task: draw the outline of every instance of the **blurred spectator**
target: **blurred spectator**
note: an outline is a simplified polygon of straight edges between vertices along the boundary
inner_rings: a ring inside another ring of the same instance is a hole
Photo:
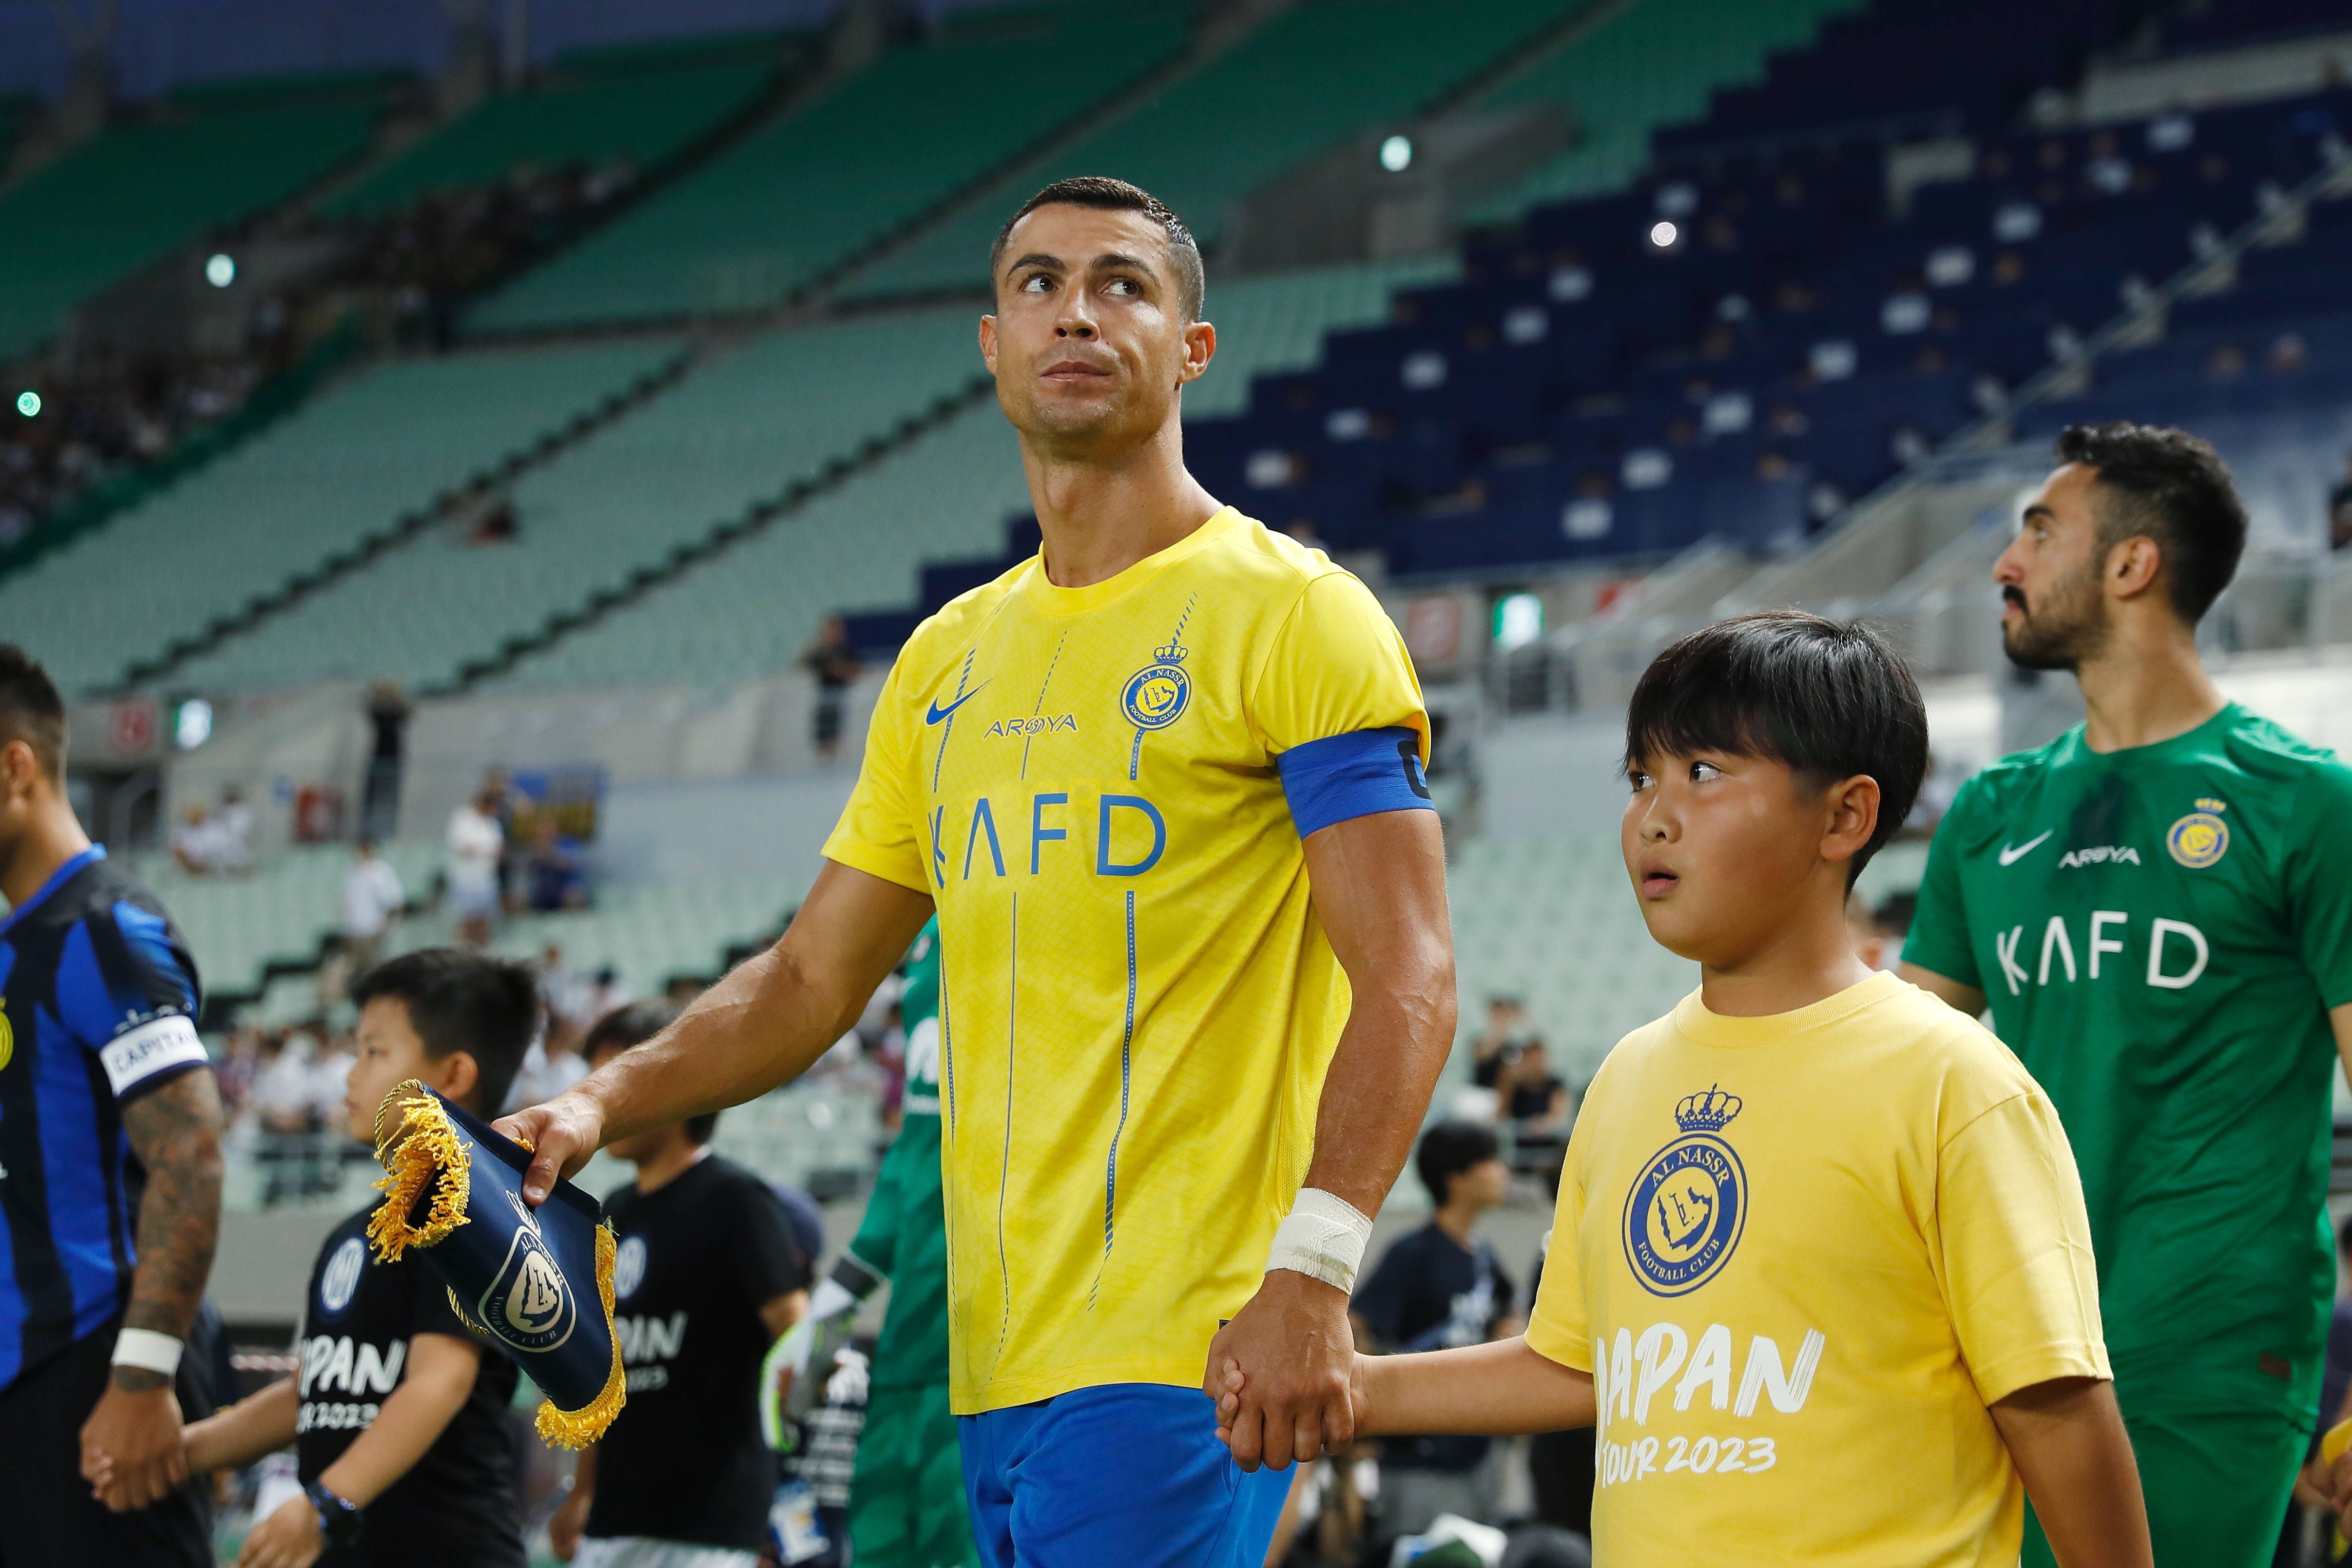
[[[1423,1133],[1416,1156],[1416,1170],[1435,1209],[1428,1224],[1393,1241],[1349,1304],[1358,1342],[1389,1352],[1414,1352],[1475,1345],[1516,1332],[1513,1287],[1477,1226],[1485,1215],[1504,1202],[1511,1181],[1492,1130],[1474,1123],[1442,1121]],[[1422,1532],[1444,1512],[1491,1523],[1498,1511],[1498,1487],[1490,1459],[1491,1439],[1476,1436],[1391,1436],[1383,1441],[1380,1485],[1381,1533],[1388,1538]]]
[[[291,1029],[273,1044],[265,1045],[250,1102],[264,1131],[282,1135],[304,1134],[314,1129],[315,1098],[312,1091],[312,1069],[317,1047],[315,1040],[305,1031]]]
[[[254,858],[251,843],[254,819],[239,787],[232,784],[224,789],[220,805],[215,818],[218,844],[217,868],[226,873],[240,874],[253,870]]]
[[[1529,1439],[1528,1464],[1538,1519],[1547,1525],[1590,1538],[1598,1444],[1596,1428],[1589,1426],[1570,1430],[1537,1435]],[[1527,1298],[1532,1303],[1538,1291],[1551,1234],[1547,1231],[1531,1271]]]
[[[361,828],[365,836],[380,840],[391,837],[395,830],[404,747],[404,731],[411,710],[398,683],[387,680],[376,683],[371,691],[366,712],[372,728],[370,760],[365,781]]]
[[[1547,1047],[1537,1038],[1516,1048],[1515,1058],[1507,1064],[1496,1083],[1503,1116],[1511,1124],[1513,1170],[1540,1179],[1549,1190],[1555,1191],[1575,1114],[1576,1097],[1562,1079],[1550,1069]]]
[[[230,1030],[220,1057],[213,1065],[221,1100],[231,1121],[242,1116],[251,1098],[262,1064],[262,1044],[260,1031],[248,1026]]]
[[[572,1016],[575,1028],[583,1037],[606,1015],[634,999],[634,994],[621,980],[616,967],[607,963],[594,972],[588,985],[581,991],[576,1009]]]
[[[192,875],[211,875],[223,868],[224,843],[219,825],[212,819],[210,811],[203,803],[193,803],[184,809],[183,824],[173,831],[170,842],[171,853],[183,869]]]
[[[534,817],[530,830],[530,845],[525,863],[528,904],[531,910],[543,912],[584,908],[589,900],[588,884],[576,840],[561,833],[552,816],[541,812]]]
[[[2338,481],[2330,491],[2328,508],[2328,535],[2330,551],[2340,552],[2352,547],[2352,452],[2347,452],[2347,476]]]
[[[1537,1038],[1528,1020],[1524,1004],[1517,997],[1500,994],[1488,996],[1486,1028],[1474,1039],[1474,1081],[1479,1088],[1495,1089],[1507,1058],[1517,1060],[1517,1048]]]
[[[546,1101],[567,1089],[587,1074],[588,1067],[578,1047],[584,1036],[568,1027],[559,1030],[550,1026],[530,1045],[502,1109],[506,1113]]]
[[[561,944],[550,942],[544,945],[536,969],[542,1005],[551,1027],[585,1035],[585,1027],[575,1021],[586,992],[587,979],[568,966]]]
[[[362,837],[356,843],[353,862],[346,873],[341,894],[341,936],[349,971],[353,978],[373,966],[379,960],[384,937],[405,906],[406,893],[395,869],[379,855],[373,839]]]
[[[327,1034],[321,1022],[312,1025],[324,1043],[315,1051],[308,1079],[313,1126],[325,1130],[334,1130],[341,1124],[345,1094],[355,1057],[344,1037]]]
[[[473,946],[487,946],[500,901],[499,865],[506,848],[506,836],[498,820],[499,796],[487,786],[472,800],[460,805],[452,815],[446,832],[447,892],[451,911],[457,918],[459,940]]]
[[[850,643],[842,616],[829,616],[799,662],[813,674],[818,692],[813,717],[813,741],[819,757],[829,761],[837,753],[843,727],[846,690],[861,672],[861,665]]]

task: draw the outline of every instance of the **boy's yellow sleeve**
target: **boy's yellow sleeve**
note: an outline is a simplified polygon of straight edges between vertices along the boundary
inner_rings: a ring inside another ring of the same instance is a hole
[[[1524,1335],[1528,1345],[1545,1357],[1576,1371],[1592,1373],[1592,1340],[1578,1241],[1584,1207],[1583,1178],[1578,1168],[1577,1152],[1572,1146],[1565,1162],[1540,1279]]]
[[[919,749],[915,711],[907,704],[901,681],[907,659],[903,652],[884,683],[874,710],[856,785],[823,851],[824,858],[927,894],[935,891],[927,872],[928,842],[919,820],[913,773]]]
[[[2063,1377],[2111,1378],[2099,1311],[2096,1266],[2076,1164],[2058,1118],[2045,1096],[2037,1089],[2001,1100],[1948,1138],[1939,1153],[1937,1218],[1940,1277],[1948,1312],[1973,1381],[1987,1405],[2032,1384]]]

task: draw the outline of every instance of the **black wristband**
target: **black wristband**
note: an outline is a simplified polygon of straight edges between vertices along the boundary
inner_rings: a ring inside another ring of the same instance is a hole
[[[364,1529],[364,1516],[357,1506],[327,1488],[320,1482],[313,1481],[303,1491],[319,1516],[323,1542],[330,1550],[351,1547],[361,1538]]]

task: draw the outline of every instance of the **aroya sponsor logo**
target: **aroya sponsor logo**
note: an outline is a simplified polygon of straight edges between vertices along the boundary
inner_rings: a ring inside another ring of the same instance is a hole
[[[2090,847],[2070,850],[2061,857],[2058,862],[2059,868],[2072,868],[2105,863],[2139,865],[2141,861],[2137,849],[2131,846],[2110,846]]]
[[[1053,715],[1037,714],[1008,717],[992,722],[985,732],[987,736],[1023,739],[1055,732],[1073,731],[1077,728],[1074,714],[1066,712]]]

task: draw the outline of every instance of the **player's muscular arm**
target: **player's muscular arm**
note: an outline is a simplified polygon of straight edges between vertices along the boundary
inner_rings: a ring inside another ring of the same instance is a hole
[[[1323,1086],[1307,1185],[1332,1194],[1368,1215],[1376,1214],[1407,1157],[1451,1044],[1455,1024],[1454,978],[1439,822],[1431,811],[1399,811],[1363,816],[1320,828],[1305,839],[1305,853],[1315,910],[1350,984],[1353,1005]],[[1202,1388],[1213,1398],[1224,1390],[1229,1368],[1244,1377],[1232,1432],[1234,1454],[1245,1469],[1265,1461],[1278,1468],[1346,1447],[1353,1438],[1349,1382],[1353,1352],[1346,1295],[1334,1286],[1288,1269],[1273,1269],[1252,1299],[1212,1342]]]
[[[1985,1010],[1988,998],[1980,988],[1973,987],[1906,962],[1899,966],[1898,973],[1900,978],[1928,992],[1972,1018],[1979,1017]]]
[[[222,1176],[222,1113],[213,1074],[204,1069],[187,1072],[134,1100],[121,1111],[126,1138],[147,1173],[136,1233],[137,1262],[123,1325],[184,1339],[198,1310],[217,1239]],[[147,1506],[164,1496],[187,1477],[181,1442],[182,1419],[170,1376],[140,1367],[115,1367],[106,1390],[81,1430],[82,1473],[109,1508],[119,1512]]]
[[[836,863],[826,862],[789,930],[772,949],[740,964],[652,1040],[628,1051],[554,1100],[499,1121],[497,1127],[535,1148],[524,1191],[533,1205],[542,1200],[557,1176],[576,1171],[604,1142],[746,1101],[799,1075],[847,1031],[885,975],[898,962],[933,909],[927,895]]]
[[[2152,1568],[2152,1550],[2136,1459],[2110,1383],[2080,1377],[2053,1380],[2024,1388],[1991,1405],[1990,1413],[2017,1468],[2060,1568]]]

